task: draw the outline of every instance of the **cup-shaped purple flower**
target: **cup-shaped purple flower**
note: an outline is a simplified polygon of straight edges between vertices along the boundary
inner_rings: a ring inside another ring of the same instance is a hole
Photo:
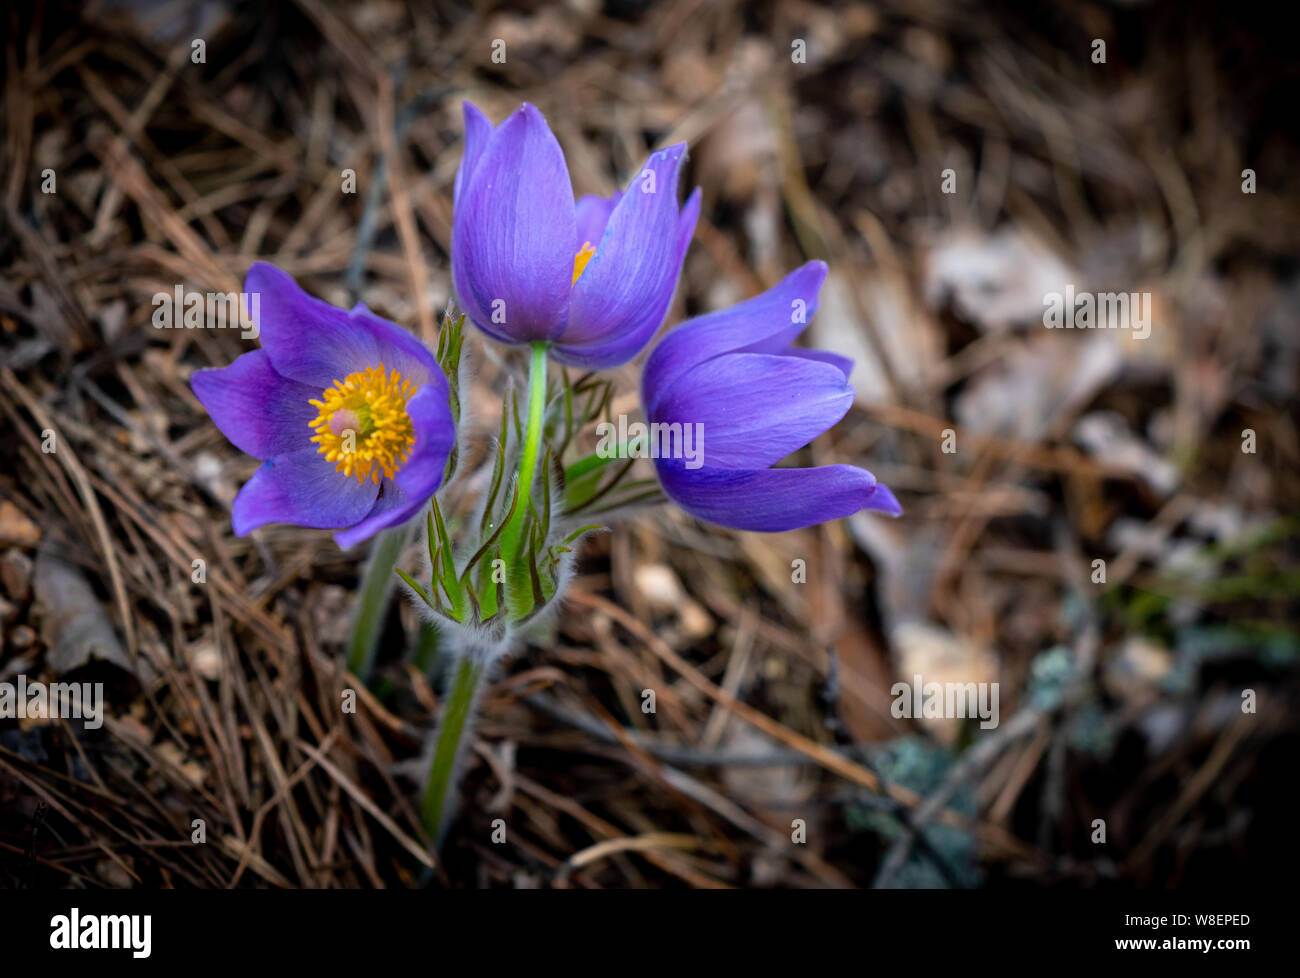
[[[772,289],[730,308],[687,321],[666,335],[649,356],[642,381],[642,395],[660,483],[671,500],[702,520],[738,529],[774,532],[810,526],[869,509],[896,516],[903,512],[894,495],[867,470],[844,464],[810,468],[771,467],[839,422],[852,404],[853,392],[848,382],[852,361],[834,354],[792,347],[816,309],[818,293],[828,271],[824,263],[815,261],[798,268]],[[676,444],[694,446],[690,457],[658,449]]]
[[[452,272],[457,299],[472,321],[493,338],[508,345],[547,341],[556,360],[588,369],[607,369],[630,360],[651,340],[667,313],[699,212],[700,196],[697,188],[682,207],[678,205],[678,177],[687,152],[684,143],[653,153],[625,191],[608,198],[587,195],[575,203],[564,154],[541,113],[527,102],[495,129],[483,113],[468,102],[464,103],[465,151],[454,185]]]
[[[244,354],[227,367],[195,371],[190,385],[216,425],[237,448],[263,462],[233,501],[232,525],[239,537],[271,522],[335,530],[338,544],[345,548],[415,516],[440,485],[455,438],[448,383],[434,356],[411,334],[358,305],[350,313],[305,294],[288,274],[267,263],[256,263],[247,274],[245,293],[259,295],[261,349]]]

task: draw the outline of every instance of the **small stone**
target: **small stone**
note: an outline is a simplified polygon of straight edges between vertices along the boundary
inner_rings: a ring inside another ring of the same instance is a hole
[[[214,681],[220,678],[222,665],[221,657],[217,648],[211,644],[205,644],[191,652],[191,661],[196,671],[207,680]]]
[[[667,610],[677,607],[684,597],[680,583],[671,568],[662,564],[644,564],[636,568],[634,575],[634,583],[637,589],[656,610]]]
[[[1134,637],[1125,641],[1115,655],[1108,661],[1102,676],[1106,688],[1114,695],[1125,697],[1133,694],[1138,687],[1154,687],[1163,680],[1173,667],[1174,657],[1168,649],[1157,643],[1144,638]]]
[[[680,608],[679,623],[685,637],[696,640],[706,637],[712,633],[714,628],[713,620],[706,610],[697,602],[687,597]]]

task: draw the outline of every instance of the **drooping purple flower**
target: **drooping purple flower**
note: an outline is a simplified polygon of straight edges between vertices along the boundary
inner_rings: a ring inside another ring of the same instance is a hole
[[[648,358],[642,380],[642,397],[647,419],[654,425],[701,426],[695,458],[661,457],[655,461],[659,479],[668,497],[701,520],[743,530],[780,531],[818,524],[870,508],[897,517],[903,510],[892,493],[867,470],[844,464],[810,468],[771,468],[844,417],[854,398],[848,382],[852,361],[834,354],[792,347],[814,312],[828,266],[816,260],[799,268],[770,290],[730,308],[687,321],[665,336]]]
[[[700,210],[698,189],[678,208],[678,179],[686,148],[682,143],[652,154],[625,191],[607,199],[588,195],[575,202],[563,152],[540,112],[527,102],[495,129],[483,113],[468,102],[464,103],[465,153],[455,179],[452,249],[453,281],[459,302],[472,321],[493,338],[507,344],[550,341],[555,359],[588,369],[604,369],[629,361],[649,342],[666,315]]]
[[[278,522],[334,530],[338,545],[348,547],[417,514],[439,486],[456,436],[447,381],[434,356],[414,336],[358,305],[349,313],[305,294],[288,274],[267,263],[256,263],[247,274],[245,293],[260,294],[260,350],[244,354],[227,367],[194,372],[191,387],[218,427],[237,448],[264,462],[233,500],[232,524],[240,537],[265,524]]]

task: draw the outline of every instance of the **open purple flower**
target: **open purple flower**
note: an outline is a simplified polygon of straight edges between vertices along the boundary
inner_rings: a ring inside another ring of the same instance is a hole
[[[349,313],[305,294],[287,274],[269,264],[257,263],[248,272],[244,291],[260,295],[262,349],[242,355],[227,367],[196,371],[191,387],[218,427],[237,448],[264,462],[233,500],[232,524],[239,537],[273,521],[340,531],[334,537],[345,548],[414,516],[440,485],[455,436],[447,382],[434,356],[410,334],[359,305]]]
[[[452,248],[453,283],[461,306],[483,331],[504,344],[549,341],[558,360],[589,369],[605,369],[631,360],[650,340],[666,315],[699,212],[700,198],[698,189],[678,208],[678,178],[686,147],[679,144],[652,154],[626,191],[607,199],[588,195],[575,203],[564,155],[541,113],[527,102],[495,129],[481,110],[465,102],[465,154],[455,179]]]
[[[852,361],[834,354],[792,347],[813,313],[828,266],[815,260],[794,271],[775,287],[734,307],[687,321],[669,333],[649,355],[642,381],[642,397],[651,432],[675,430],[654,425],[690,425],[696,434],[697,458],[659,457],[656,462],[659,479],[668,497],[701,520],[743,530],[780,531],[818,524],[870,508],[897,517],[903,510],[891,492],[866,470],[843,464],[812,468],[771,468],[833,426],[847,411],[854,397],[848,382]]]

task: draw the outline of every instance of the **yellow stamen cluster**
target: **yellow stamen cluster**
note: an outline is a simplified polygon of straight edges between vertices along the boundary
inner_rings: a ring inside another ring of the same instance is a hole
[[[595,253],[595,249],[590,242],[585,242],[579,251],[575,254],[573,278],[572,284],[576,285],[585,268]]]
[[[414,442],[413,427],[405,405],[416,390],[416,385],[402,378],[397,370],[388,371],[381,365],[352,373],[323,391],[320,399],[309,401],[320,413],[309,425],[316,433],[312,440],[328,461],[337,463],[336,470],[363,482],[368,477],[378,484],[382,477],[393,477],[410,455]]]

